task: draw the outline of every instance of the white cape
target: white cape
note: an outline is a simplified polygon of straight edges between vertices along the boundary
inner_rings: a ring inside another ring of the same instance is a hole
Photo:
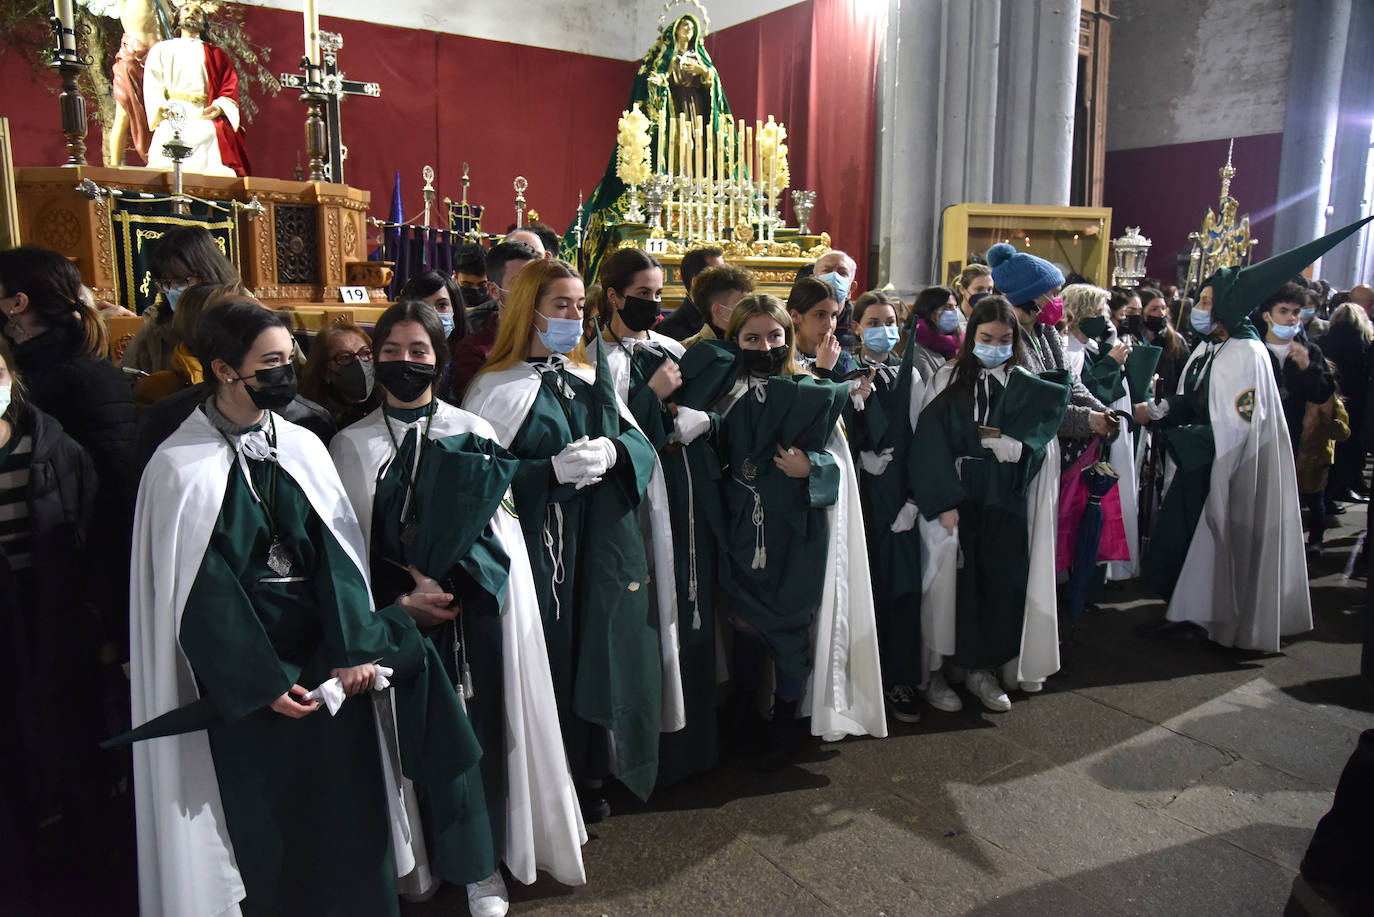
[[[198,699],[195,676],[179,644],[180,619],[220,512],[229,475],[234,472],[235,453],[198,408],[157,450],[143,474],[135,513],[130,592],[130,664],[132,723],[140,724]],[[237,914],[245,892],[228,832],[206,730],[140,741],[133,745],[140,901],[142,914],[194,917]],[[311,505],[366,580],[362,540],[357,521],[325,449],[316,436],[274,414],[280,466],[304,491]],[[399,875],[410,871],[414,864],[394,761],[381,754]]]
[[[1207,399],[1216,451],[1210,473],[1211,487],[1166,614],[1170,621],[1190,621],[1205,628],[1211,638],[1222,645],[1278,653],[1281,638],[1313,628],[1294,461],[1288,429],[1268,352],[1260,341],[1231,338],[1220,346],[1212,363]],[[1180,382],[1180,394],[1190,365],[1206,355],[1205,341],[1192,353]]]
[[[662,679],[660,732],[675,732],[686,726],[679,655],[679,627],[669,503],[661,464],[656,454],[641,518],[650,531],[648,558],[650,574],[654,583],[659,626]],[[523,361],[504,370],[478,373],[464,395],[464,408],[488,421],[494,430],[497,442],[508,449],[523,425],[536,399],[541,384],[538,370]],[[567,371],[590,384],[595,385],[594,371],[568,365]],[[622,398],[617,397],[617,405],[621,418],[638,430],[638,425]]]
[[[1041,468],[1031,483],[1027,497],[1030,555],[1020,654],[1004,666],[1003,674],[1006,681],[1041,682],[1059,669],[1055,556],[1060,454],[1057,438],[1048,443]],[[947,532],[941,522],[920,517],[918,523],[923,549],[922,642],[927,671],[937,671],[956,650],[957,568],[959,549],[957,524],[953,533]],[[950,384],[955,366],[946,362],[926,387],[922,410]],[[1005,384],[1008,371],[1000,368],[993,373]]]
[[[491,518],[491,525],[511,561],[506,596],[501,611],[505,729],[506,796],[504,861],[515,879],[527,885],[535,882],[537,869],[543,869],[564,885],[580,885],[586,882],[580,847],[587,839],[562,740],[539,611],[523,535],[517,520],[502,508]],[[380,408],[335,435],[329,449],[361,526],[365,544],[370,537],[377,479],[396,454]],[[479,417],[439,401],[428,430],[431,440],[468,432],[494,441],[494,430]],[[397,442],[425,420],[406,425],[393,424]]]

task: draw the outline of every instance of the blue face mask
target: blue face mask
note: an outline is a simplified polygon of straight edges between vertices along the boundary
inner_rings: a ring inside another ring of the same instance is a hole
[[[819,275],[815,278],[828,284],[837,291],[841,302],[846,301],[851,284],[850,280],[837,272],[833,271]]]
[[[1013,351],[1012,345],[996,345],[981,343],[975,343],[973,350],[975,356],[985,368],[991,369],[1001,365],[1006,362],[1012,357]]]
[[[896,326],[877,326],[863,329],[863,346],[872,353],[879,354],[886,354],[893,348],[900,338],[900,332]]]
[[[1291,340],[1296,336],[1300,329],[1300,324],[1295,324],[1290,326],[1273,324],[1270,329],[1274,336],[1282,340]]]
[[[957,310],[949,309],[940,314],[937,324],[937,329],[943,334],[952,334],[958,329],[959,321],[959,315]]]
[[[178,301],[185,290],[185,286],[178,288],[167,288],[163,290],[164,299],[170,311],[174,312]]]
[[[438,315],[446,336],[451,335],[455,329],[455,319],[453,313],[449,312],[439,312]]]
[[[583,332],[583,327],[581,321],[572,319],[563,319],[544,316],[544,319],[548,326],[547,330],[535,329],[543,345],[553,353],[567,354],[575,348],[580,340]]]
[[[1190,312],[1190,321],[1193,328],[1200,334],[1207,335],[1211,333],[1215,327],[1211,311],[1200,311],[1195,309]]]
[[[1307,308],[1300,310],[1300,319],[1305,322],[1310,320],[1315,317],[1317,310],[1314,308]]]

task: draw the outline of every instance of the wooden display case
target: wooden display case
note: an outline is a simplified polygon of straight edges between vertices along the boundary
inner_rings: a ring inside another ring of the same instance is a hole
[[[971,254],[982,254],[995,243],[1005,242],[1059,265],[1065,274],[1076,271],[1098,286],[1109,287],[1111,278],[1111,253],[1110,246],[1111,208],[963,203],[947,207],[943,216],[941,267],[942,281],[949,284],[965,267]]]

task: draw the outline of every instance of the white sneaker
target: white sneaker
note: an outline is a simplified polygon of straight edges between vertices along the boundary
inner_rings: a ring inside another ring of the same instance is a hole
[[[509,910],[508,892],[499,868],[486,879],[467,885],[467,892],[470,914],[474,917],[504,917]]]
[[[1005,712],[1010,710],[1011,702],[999,683],[997,678],[988,670],[975,670],[968,673],[966,680],[966,686],[969,691],[980,700],[987,709],[993,712]]]
[[[939,670],[930,673],[928,684],[919,690],[926,701],[932,708],[946,712],[959,712],[962,708],[962,702],[959,696],[948,686],[943,675]]]

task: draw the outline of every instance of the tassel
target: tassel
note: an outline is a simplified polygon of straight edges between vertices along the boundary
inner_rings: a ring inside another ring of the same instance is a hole
[[[463,663],[461,674],[462,693],[465,699],[472,699],[475,695],[475,690],[473,684],[470,666],[465,662]]]

